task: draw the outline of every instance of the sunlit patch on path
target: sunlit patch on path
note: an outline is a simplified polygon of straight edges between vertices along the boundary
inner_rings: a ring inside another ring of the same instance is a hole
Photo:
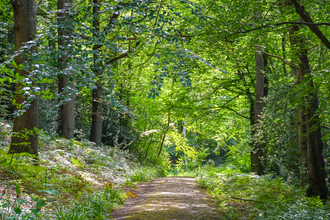
[[[129,199],[125,205],[120,209],[113,212],[113,219],[119,220],[124,219],[147,220],[168,220],[176,219],[179,220],[193,220],[224,219],[211,198],[206,195],[202,190],[197,187],[196,181],[194,178],[184,177],[166,177],[162,178],[158,178],[148,183],[139,186],[136,191],[138,197]]]

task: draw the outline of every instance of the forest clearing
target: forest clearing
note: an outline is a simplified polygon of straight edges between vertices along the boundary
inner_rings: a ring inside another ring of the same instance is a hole
[[[271,1],[205,0],[1,0],[0,5],[0,219],[217,219],[330,219],[329,195],[330,179],[330,29],[330,5],[328,1],[277,0]]]

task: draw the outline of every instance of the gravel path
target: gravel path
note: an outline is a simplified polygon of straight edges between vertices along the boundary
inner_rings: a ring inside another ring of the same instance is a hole
[[[132,192],[137,194],[137,197],[128,199],[125,204],[120,209],[114,210],[112,215],[113,219],[118,220],[128,219],[133,220],[204,220],[225,219],[214,203],[212,199],[209,197],[198,187],[195,179],[187,177],[164,177],[155,179],[152,181],[138,186],[137,190]]]

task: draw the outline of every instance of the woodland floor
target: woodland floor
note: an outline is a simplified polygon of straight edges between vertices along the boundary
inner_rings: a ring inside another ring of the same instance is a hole
[[[155,179],[152,181],[138,186],[136,189],[132,190],[132,198],[128,199],[124,205],[120,209],[114,210],[112,215],[113,219],[118,220],[126,219],[135,220],[203,220],[226,219],[222,213],[217,208],[212,198],[205,194],[203,190],[197,187],[196,179],[188,177],[164,177]]]

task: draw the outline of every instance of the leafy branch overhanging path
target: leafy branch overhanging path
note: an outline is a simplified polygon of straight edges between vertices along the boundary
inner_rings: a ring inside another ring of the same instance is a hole
[[[131,220],[135,219],[146,220],[166,220],[170,219],[191,220],[207,220],[224,219],[222,213],[217,208],[213,200],[204,193],[201,189],[197,187],[196,181],[194,178],[186,177],[164,177],[162,178],[158,178],[148,183],[139,186],[134,192],[138,195],[137,197],[128,199],[126,204],[122,206],[122,208],[114,211],[112,217],[116,220]]]

